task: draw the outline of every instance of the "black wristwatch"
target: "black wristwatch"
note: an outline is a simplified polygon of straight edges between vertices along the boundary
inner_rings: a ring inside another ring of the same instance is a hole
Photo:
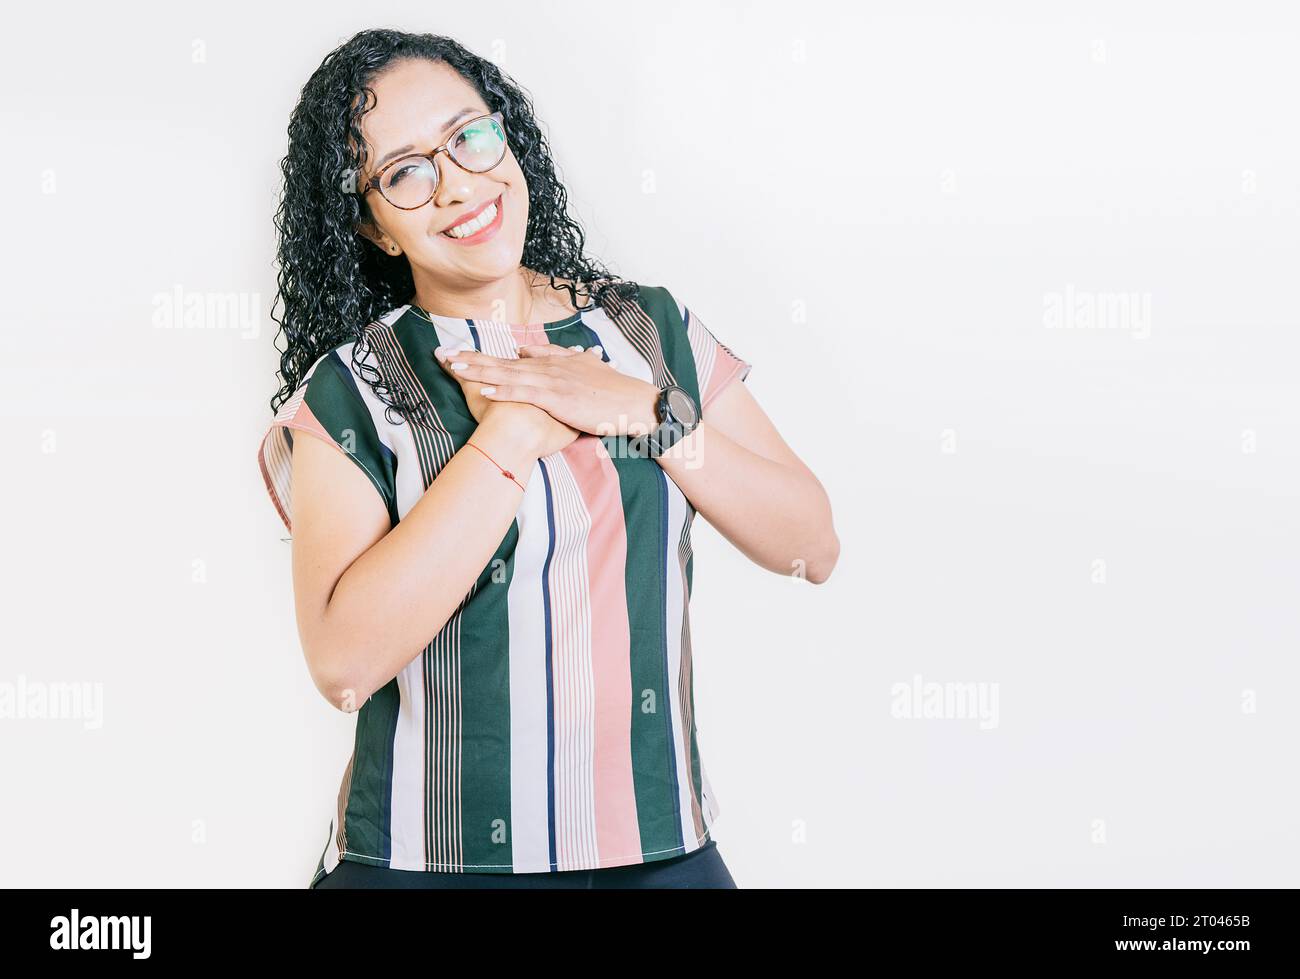
[[[656,404],[657,426],[646,435],[629,439],[629,448],[634,454],[644,458],[656,458],[693,432],[699,423],[700,414],[694,398],[683,388],[673,383],[661,389]]]

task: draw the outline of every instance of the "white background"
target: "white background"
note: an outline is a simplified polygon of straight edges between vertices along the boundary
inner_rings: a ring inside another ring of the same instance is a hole
[[[0,402],[6,436],[2,681],[102,683],[104,722],[0,718],[0,885],[306,886],[321,850],[356,718],[333,710],[311,686],[294,626],[288,545],[255,463],[275,386],[273,212],[290,108],[323,56],[357,30],[381,26],[449,34],[498,63],[533,94],[592,251],[623,276],[670,288],[754,368],[747,385],[831,493],[843,554],[830,582],[817,587],[762,571],[698,521],[693,621],[700,748],[722,808],[718,844],[740,886],[1295,886],[1298,868],[1296,775],[1300,448],[1298,16],[1288,4],[964,4],[499,3],[250,4],[37,5],[8,20],[0,56],[5,303]],[[895,717],[893,688],[921,682],[997,684],[998,720]],[[171,331],[154,325],[156,296],[235,293],[261,304],[250,323]],[[1147,327],[1051,329],[1047,308],[1064,293],[1149,302]]]

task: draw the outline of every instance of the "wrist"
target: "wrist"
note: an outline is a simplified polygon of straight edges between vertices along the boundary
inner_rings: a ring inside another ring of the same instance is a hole
[[[643,390],[627,417],[627,428],[621,434],[635,437],[647,434],[656,428],[660,422],[658,408],[660,389],[650,382],[643,382]]]
[[[700,423],[700,414],[698,406],[692,394],[680,385],[671,383],[656,391],[654,407],[654,421],[648,435],[635,437],[638,454],[657,458],[691,436]]]
[[[509,457],[513,463],[526,471],[541,456],[542,442],[542,427],[536,423],[533,412],[512,409],[529,408],[533,406],[500,402],[493,405],[475,430],[473,437],[474,443]]]

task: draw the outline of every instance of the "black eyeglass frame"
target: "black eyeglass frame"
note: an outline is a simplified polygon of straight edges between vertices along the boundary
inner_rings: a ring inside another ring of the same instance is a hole
[[[450,150],[450,144],[467,128],[486,119],[493,119],[505,134],[505,130],[502,111],[497,111],[472,118],[461,124],[442,145],[427,153],[411,153],[391,161],[358,188],[357,179],[360,173],[360,168],[352,168],[344,171],[339,186],[342,193],[363,195],[371,190],[378,190],[388,203],[399,209],[414,210],[424,206],[436,194],[441,178],[436,159],[437,154],[445,152],[450,160],[463,170],[470,173],[485,173],[499,165],[504,158],[509,138],[503,141],[501,154],[492,165],[482,170],[472,170],[460,162]],[[383,193],[381,182],[384,175],[391,167],[415,158],[428,159],[433,172],[433,187],[429,197],[418,205],[404,207],[393,202]]]

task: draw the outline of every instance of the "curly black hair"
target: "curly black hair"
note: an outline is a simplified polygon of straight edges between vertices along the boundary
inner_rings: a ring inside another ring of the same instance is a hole
[[[367,327],[392,309],[412,300],[415,285],[408,260],[380,251],[355,232],[359,222],[372,220],[365,197],[344,192],[339,186],[342,170],[365,165],[366,150],[360,127],[361,117],[374,105],[373,79],[398,60],[424,59],[448,65],[474,86],[491,111],[502,111],[505,128],[529,189],[529,214],[521,265],[549,276],[551,288],[568,291],[574,309],[592,309],[578,304],[578,291],[601,307],[637,297],[638,284],[612,275],[604,265],[584,255],[585,231],[568,213],[568,193],[560,182],[528,93],[495,65],[446,36],[373,29],[361,31],[328,54],[306,83],[290,119],[288,151],[281,164],[283,188],[274,223],[278,234],[278,292],[270,314],[287,340],[280,358],[281,387],[270,402],[273,414],[297,390],[305,373],[325,352],[353,340],[353,365],[387,407],[384,414],[394,423],[393,413],[422,422],[428,420],[423,396],[408,389],[399,371],[386,372],[368,363]],[[557,277],[573,280],[557,285]]]

